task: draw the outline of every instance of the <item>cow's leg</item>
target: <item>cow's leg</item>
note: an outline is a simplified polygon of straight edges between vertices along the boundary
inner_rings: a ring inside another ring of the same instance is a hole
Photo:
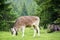
[[[36,29],[34,27],[34,33],[33,37],[37,36],[36,35]]]
[[[37,33],[38,31],[38,36],[40,36],[40,30],[38,26],[36,24]]]
[[[22,32],[22,37],[23,39],[24,35],[25,26],[22,26],[22,30],[21,28]]]
[[[38,35],[39,37],[40,35],[40,31],[38,26],[36,25],[34,25],[34,30],[35,30],[34,35],[35,37],[37,31]]]

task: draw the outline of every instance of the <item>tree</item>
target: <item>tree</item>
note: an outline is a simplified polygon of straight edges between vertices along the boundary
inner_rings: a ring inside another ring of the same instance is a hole
[[[60,21],[56,21],[60,19],[60,15],[59,17],[60,13],[60,5],[59,7],[60,3],[60,0],[51,0],[51,3],[52,7],[51,5],[53,12],[53,17],[52,17],[54,20],[54,22],[59,23],[60,23]]]
[[[14,14],[12,12],[11,14],[12,7],[11,6],[11,2],[9,2],[6,0],[0,0],[0,30],[8,30],[10,27],[11,25],[7,22],[14,20],[16,18]]]
[[[36,15],[40,17],[41,19],[41,24],[45,26],[46,28],[46,24],[54,22],[56,20],[57,20],[58,17],[60,17],[59,15],[60,15],[58,12],[60,8],[59,9],[60,5],[59,7],[60,1],[58,0],[35,0],[38,6],[37,13]]]
[[[25,4],[25,2],[22,9],[21,17],[22,16],[28,16],[27,10]]]

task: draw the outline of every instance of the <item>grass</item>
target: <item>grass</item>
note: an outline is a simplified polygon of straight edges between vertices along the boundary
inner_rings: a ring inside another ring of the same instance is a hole
[[[40,37],[37,36],[37,34],[35,38],[33,38],[33,30],[28,28],[26,28],[25,33],[25,34],[24,38],[21,37],[22,33],[20,32],[18,32],[18,35],[13,37],[10,32],[0,31],[0,40],[60,40],[60,32],[56,32],[58,31],[51,33],[47,33],[45,29],[44,31],[42,28]]]

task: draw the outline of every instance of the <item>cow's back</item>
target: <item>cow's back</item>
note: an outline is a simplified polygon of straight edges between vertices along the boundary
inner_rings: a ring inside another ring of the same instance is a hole
[[[22,26],[25,25],[23,26],[30,25],[31,25],[35,22],[39,22],[39,17],[35,16],[23,16],[19,17],[16,21],[15,26]]]

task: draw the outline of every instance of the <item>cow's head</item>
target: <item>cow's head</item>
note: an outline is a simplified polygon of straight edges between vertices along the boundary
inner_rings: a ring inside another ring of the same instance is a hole
[[[17,32],[15,28],[11,28],[11,33],[13,36],[18,34],[17,33]]]

